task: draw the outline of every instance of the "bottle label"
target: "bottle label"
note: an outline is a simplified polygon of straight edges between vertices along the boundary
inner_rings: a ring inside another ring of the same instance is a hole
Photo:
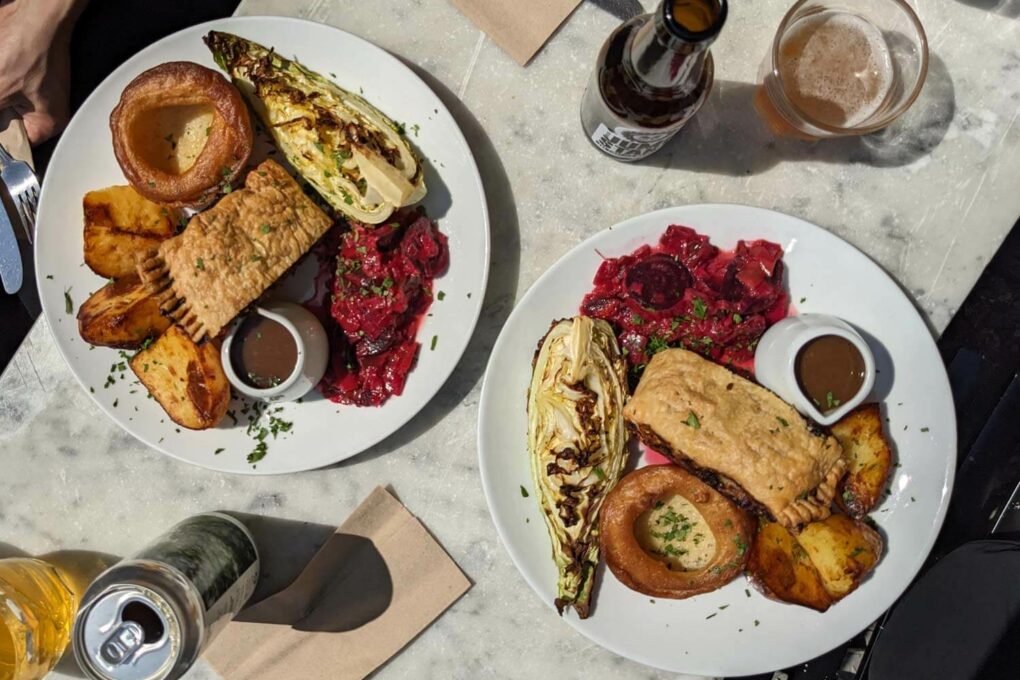
[[[678,128],[654,131],[642,130],[620,126],[613,129],[608,128],[604,123],[600,123],[591,137],[594,144],[606,153],[619,159],[636,160],[646,157],[658,150],[677,132]]]

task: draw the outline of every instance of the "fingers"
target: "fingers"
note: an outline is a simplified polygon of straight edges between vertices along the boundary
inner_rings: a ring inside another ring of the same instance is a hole
[[[35,146],[51,138],[60,132],[66,124],[66,119],[60,120],[55,118],[48,113],[36,112],[31,112],[23,115],[22,119],[31,145]]]
[[[66,78],[58,72],[48,74],[39,88],[33,91],[24,93],[12,100],[13,107],[23,120],[30,142],[34,146],[47,140],[60,133],[69,121],[69,107]]]

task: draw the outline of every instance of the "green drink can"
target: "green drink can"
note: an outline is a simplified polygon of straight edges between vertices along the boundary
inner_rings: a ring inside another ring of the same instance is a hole
[[[133,557],[122,561],[101,574],[86,591],[74,623],[72,638],[75,655],[85,675],[95,680],[170,680],[183,676],[215,636],[238,612],[255,590],[261,566],[254,538],[239,520],[219,512],[198,515],[179,523]]]

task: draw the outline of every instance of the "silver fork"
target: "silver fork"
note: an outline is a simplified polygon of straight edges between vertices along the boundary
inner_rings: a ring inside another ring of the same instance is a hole
[[[0,179],[7,187],[17,209],[27,236],[29,243],[34,243],[36,213],[40,188],[36,175],[28,164],[14,158],[0,144],[0,162],[3,166],[0,172]]]

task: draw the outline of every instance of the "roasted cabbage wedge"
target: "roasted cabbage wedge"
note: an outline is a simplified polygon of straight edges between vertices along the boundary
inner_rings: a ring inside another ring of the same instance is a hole
[[[263,46],[231,34],[212,31],[204,39],[218,64],[231,75],[235,84],[246,97],[291,165],[337,210],[361,222],[375,224],[385,221],[396,208],[418,202],[426,193],[421,163],[404,134],[403,128],[361,97],[343,89],[321,76]]]
[[[131,368],[141,382],[174,422],[189,429],[198,430],[214,427],[225,417],[230,401],[230,387],[222,366],[219,341],[210,341],[197,345],[181,327],[174,325],[149,346],[136,353],[130,361]]]
[[[112,186],[104,189],[88,192],[83,198],[84,228],[84,261],[95,274],[108,278],[116,278],[135,275],[136,271],[135,255],[155,247],[162,241],[176,235],[176,212],[142,197],[131,186]]]
[[[824,611],[858,587],[880,560],[884,543],[877,531],[862,521],[840,514],[834,514],[825,519],[805,525],[797,536],[778,523],[762,520],[751,550],[747,570],[751,579],[764,593],[772,598]]]
[[[858,406],[832,426],[831,431],[841,445],[844,457],[848,463],[848,471],[837,487],[837,501],[847,513],[856,518],[861,518],[872,510],[883,497],[892,467],[892,454],[891,447],[884,433],[880,406],[877,402]]]
[[[604,321],[582,316],[555,322],[537,349],[528,399],[529,451],[533,481],[551,539],[553,555],[559,574],[555,605],[561,614],[566,606],[573,606],[580,618],[588,617],[595,573],[599,558],[599,512],[607,495],[619,479],[626,461],[626,431],[622,412],[626,396],[626,368],[611,327]]]
[[[93,345],[127,349],[138,349],[148,339],[157,337],[167,330],[172,322],[161,314],[157,301],[150,296],[137,275],[120,279],[105,286],[91,295],[78,310],[77,317],[80,336],[84,341]]]

